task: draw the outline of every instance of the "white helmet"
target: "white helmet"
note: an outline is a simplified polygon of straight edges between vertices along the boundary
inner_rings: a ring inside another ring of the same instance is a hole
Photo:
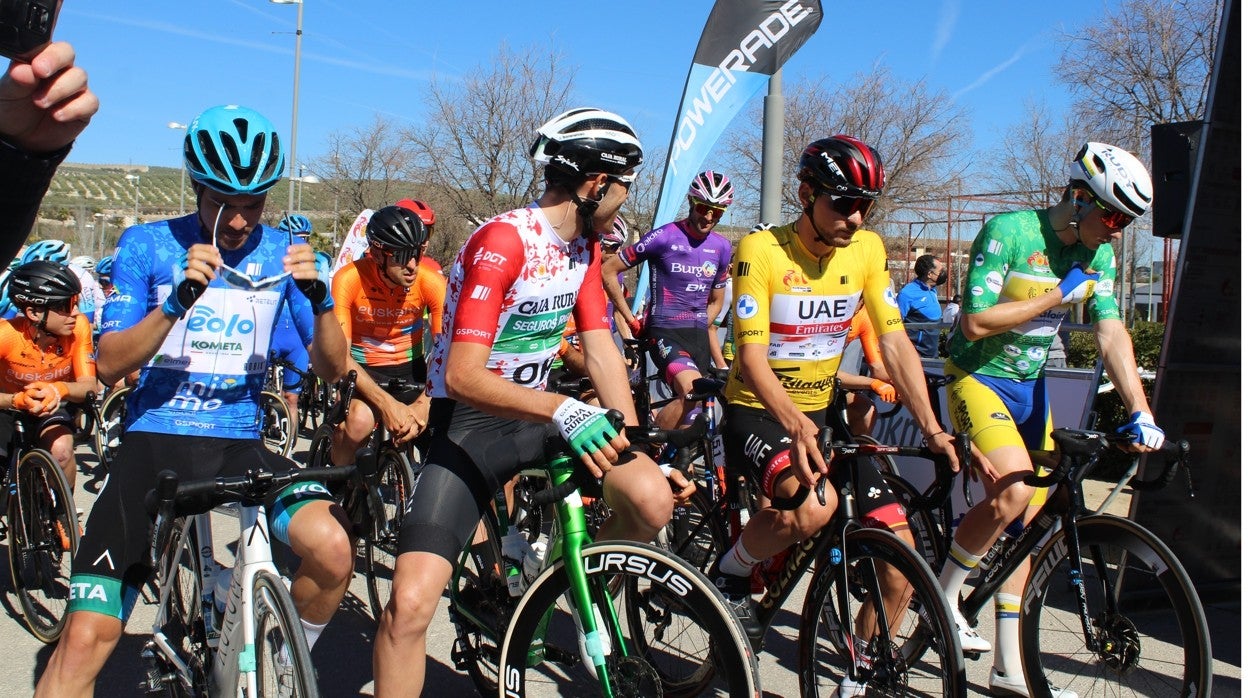
[[[577,176],[599,173],[617,176],[627,175],[643,161],[642,148],[634,130],[626,120],[614,113],[592,108],[576,108],[558,115],[538,128],[537,137],[530,150],[530,155],[537,162]]]
[[[1071,165],[1071,184],[1087,188],[1102,202],[1133,218],[1138,218],[1150,209],[1153,198],[1153,187],[1148,169],[1131,153],[1118,147],[1096,142],[1088,142],[1079,151]]]
[[[85,255],[81,255],[70,259],[69,264],[77,267],[86,272],[93,272],[96,266],[96,260],[89,256]]]

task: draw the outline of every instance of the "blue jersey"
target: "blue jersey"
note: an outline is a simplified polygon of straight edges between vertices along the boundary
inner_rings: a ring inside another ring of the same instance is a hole
[[[126,429],[167,434],[184,434],[233,439],[259,438],[259,395],[263,388],[269,350],[280,308],[289,305],[296,329],[305,345],[311,342],[313,322],[311,306],[288,275],[283,276],[283,261],[288,243],[288,234],[258,225],[241,249],[220,251],[225,264],[255,279],[275,277],[273,284],[258,288],[241,288],[229,285],[220,273],[182,319],[175,324],[154,356],[141,370],[139,382],[129,398]],[[130,328],[163,302],[172,290],[173,271],[190,245],[203,241],[197,214],[133,227],[122,235],[114,261],[113,279],[116,291],[105,307],[101,334]]]

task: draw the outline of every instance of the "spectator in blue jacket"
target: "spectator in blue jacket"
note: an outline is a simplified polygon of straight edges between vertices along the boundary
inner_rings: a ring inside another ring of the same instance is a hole
[[[942,310],[935,289],[948,281],[944,263],[933,255],[925,254],[917,259],[914,266],[915,279],[902,288],[897,297],[900,313],[905,323],[935,323],[941,320]],[[907,333],[920,355],[926,358],[938,358],[938,328],[924,329],[907,329]]]

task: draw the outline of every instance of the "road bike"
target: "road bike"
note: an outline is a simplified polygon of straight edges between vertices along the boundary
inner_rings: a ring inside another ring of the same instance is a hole
[[[277,473],[255,469],[243,475],[181,482],[173,471],[162,471],[147,501],[155,516],[146,563],[157,572],[159,600],[151,637],[140,652],[146,669],[141,686],[150,696],[317,696],[319,692],[303,628],[286,583],[273,563],[267,517],[261,505],[270,495],[293,483],[308,481],[334,481],[354,476],[354,465],[335,468],[306,469]],[[209,508],[232,502],[238,502],[239,536],[233,568],[224,568],[215,558]],[[223,613],[218,611],[217,582],[223,568],[231,575]]]
[[[520,561],[504,559],[501,540],[514,531],[505,497],[498,496],[484,518],[487,542],[466,545],[452,578],[450,614],[458,635],[452,653],[456,666],[468,672],[482,695],[688,695],[680,690],[670,690],[667,679],[687,676],[690,668],[710,662],[714,669],[698,692],[735,696],[756,696],[759,692],[757,660],[741,627],[714,586],[684,560],[654,546],[624,541],[590,543],[580,491],[582,466],[572,458],[567,445],[555,437],[548,445],[548,460],[543,467],[523,470],[521,476],[549,479],[550,487],[531,496],[527,504],[540,509],[553,506],[554,511],[540,520],[548,523],[546,552],[521,597],[511,596],[506,579]],[[670,440],[676,433],[637,427],[625,430],[631,443]]]
[[[1129,444],[1130,436],[1059,428],[1053,434],[1061,458],[1049,475],[1029,475],[1024,482],[1035,487],[1051,487],[1048,498],[1034,518],[1015,538],[1004,537],[980,560],[978,584],[960,601],[963,612],[971,625],[1007,578],[1029,557],[1032,563],[1020,610],[1021,648],[1027,683],[1032,695],[1047,698],[1055,688],[1072,690],[1080,695],[1156,695],[1209,696],[1212,683],[1212,656],[1207,621],[1199,598],[1181,562],[1159,538],[1133,521],[1105,514],[1090,514],[1085,505],[1082,481],[1107,449]],[[1181,466],[1188,472],[1188,488],[1191,495],[1187,442],[1166,443],[1159,452],[1167,463],[1155,478],[1134,477],[1129,484],[1140,492],[1168,486]],[[914,508],[937,507],[952,489],[952,475],[941,475],[928,493],[907,503]],[[913,644],[902,649],[907,656],[922,649]]]
[[[70,593],[70,576],[72,559],[77,550],[80,535],[72,493],[58,463],[49,451],[36,447],[26,432],[21,411],[5,410],[14,419],[14,434],[9,444],[5,472],[0,484],[0,509],[4,514],[4,532],[7,537],[9,566],[13,588],[19,599],[24,622],[34,636],[44,643],[56,642],[63,630]]]

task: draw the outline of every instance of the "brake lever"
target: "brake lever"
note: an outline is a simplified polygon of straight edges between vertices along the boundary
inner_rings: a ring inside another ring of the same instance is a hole
[[[827,476],[822,474],[815,487],[815,492],[821,506],[827,507],[825,488],[826,490]]]

